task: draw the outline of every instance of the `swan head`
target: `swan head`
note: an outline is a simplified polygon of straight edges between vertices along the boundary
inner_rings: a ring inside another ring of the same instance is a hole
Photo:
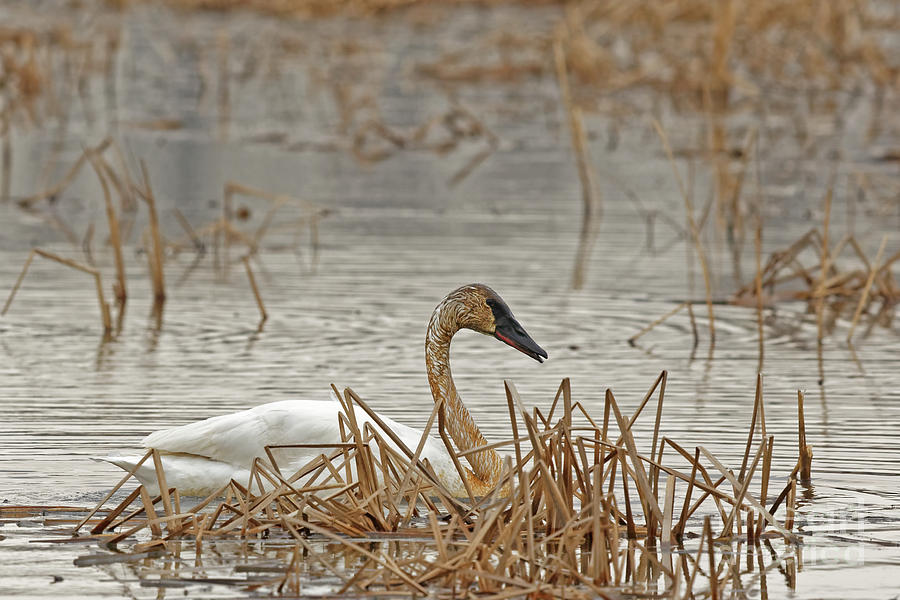
[[[539,362],[549,357],[547,352],[534,341],[517,320],[503,299],[488,286],[481,284],[471,284],[452,292],[448,299],[453,298],[457,300],[457,323],[460,328],[465,328],[494,337]]]

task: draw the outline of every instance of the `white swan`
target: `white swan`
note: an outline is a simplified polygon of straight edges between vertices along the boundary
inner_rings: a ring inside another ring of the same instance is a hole
[[[254,458],[266,458],[265,446],[284,444],[335,444],[341,442],[338,414],[343,410],[333,392],[331,401],[286,401],[264,404],[251,409],[152,433],[143,439],[142,446],[159,450],[167,484],[186,495],[208,495],[220,489],[232,479],[246,486]],[[446,409],[445,428],[460,451],[488,445],[456,391],[449,365],[450,341],[462,327],[493,336],[540,362],[549,355],[531,339],[516,320],[506,304],[492,289],[480,284],[471,284],[450,292],[435,308],[427,329],[425,347],[426,368],[433,399],[443,401]],[[465,469],[466,482],[476,495],[490,489],[501,476],[501,459],[495,450],[487,449],[465,455],[471,469]],[[444,486],[456,496],[466,496],[466,489],[443,442],[430,436],[420,456],[428,460]],[[306,463],[324,450],[318,449],[276,451],[276,459],[282,471],[288,473]],[[423,433],[386,417],[379,417],[409,448],[415,449]],[[153,462],[149,459],[133,473],[152,495],[159,493]],[[357,407],[354,412],[360,428],[369,423],[393,447],[393,442],[363,410]],[[126,470],[132,469],[142,456],[113,456],[103,459]]]

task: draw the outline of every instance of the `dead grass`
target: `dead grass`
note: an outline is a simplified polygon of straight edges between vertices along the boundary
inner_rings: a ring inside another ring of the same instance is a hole
[[[846,340],[850,343],[859,324],[865,322],[868,331],[876,325],[890,326],[895,306],[900,300],[900,292],[892,268],[900,257],[900,250],[885,258],[886,238],[882,239],[874,260],[867,256],[854,235],[846,234],[833,243],[828,243],[822,229],[813,228],[786,248],[773,252],[760,272],[759,282],[742,287],[735,294],[732,302],[741,305],[762,301],[766,307],[778,301],[793,300],[806,302],[811,313],[821,315],[821,319],[817,319],[819,340],[834,331],[840,317],[846,317],[849,323]],[[757,294],[757,289],[761,290],[761,298]]]
[[[177,489],[167,486],[157,451],[148,451],[143,460],[155,461],[162,495],[151,497],[141,485],[109,512],[100,508],[127,480],[127,474],[74,530],[88,525],[98,542],[114,545],[140,534],[134,553],[167,549],[172,542],[185,538],[199,540],[288,536],[309,553],[309,536],[340,544],[352,559],[335,566],[325,554],[310,556],[345,581],[340,593],[409,593],[451,598],[460,593],[498,599],[539,593],[540,597],[608,597],[627,586],[655,586],[656,576],[664,581],[663,597],[679,597],[705,580],[712,595],[741,585],[725,558],[715,559],[713,542],[745,538],[751,543],[772,535],[793,542],[798,538],[790,530],[797,476],[809,465],[799,460],[780,496],[766,509],[774,437],[766,434],[760,378],[744,460],[738,477],[703,446],[690,453],[659,431],[667,373],[662,372],[633,414],[626,418],[613,393],[607,390],[602,420],[591,417],[582,404],[573,400],[568,379],[563,381],[548,411],[525,409],[513,384],[505,385],[514,438],[493,445],[514,448],[498,483],[481,498],[454,499],[418,452],[402,443],[385,428],[399,452],[375,429],[357,424],[354,406],[380,418],[350,389],[341,394],[343,442],[319,447],[322,453],[292,474],[283,472],[275,455],[304,445],[271,447],[254,462],[248,482],[234,481],[186,511]],[[653,395],[657,399],[654,457],[640,453],[631,428]],[[690,531],[702,506],[714,514],[703,519],[703,540],[697,554],[658,554],[658,544],[678,544]],[[388,534],[397,539],[429,539],[400,558],[358,541]],[[295,559],[276,588],[283,593],[299,593]],[[751,483],[762,480],[761,494],[754,493]],[[676,493],[680,488],[685,500],[676,507]],[[784,518],[776,519],[777,510],[785,501]],[[428,435],[437,415],[433,414],[423,435]],[[663,458],[665,446],[673,452]]]

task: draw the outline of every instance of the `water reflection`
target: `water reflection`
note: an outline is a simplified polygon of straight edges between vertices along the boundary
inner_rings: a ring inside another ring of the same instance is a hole
[[[75,566],[99,571],[137,595],[140,588],[157,588],[157,598],[183,597],[185,593],[212,593],[219,597],[268,594],[314,595],[339,597],[349,592],[370,594],[379,590],[377,566],[344,546],[312,537],[298,544],[285,540],[259,540],[227,541],[207,539],[199,543],[192,541],[169,541],[165,551],[130,551],[123,553],[93,552],[74,558]],[[796,591],[798,569],[802,571],[803,551],[802,546],[786,546],[780,542],[764,539],[749,543],[716,544],[714,561],[718,593],[745,595],[749,590],[757,590],[760,598],[767,599],[771,590],[774,598],[787,591]],[[693,580],[695,594],[709,588],[709,566],[706,551],[698,553],[697,544],[661,549],[647,548],[641,541],[630,540],[622,545],[620,561],[623,578],[642,582],[626,589],[626,595],[641,596],[650,593],[666,596],[676,590],[684,590],[688,582]],[[427,554],[436,554],[436,548],[429,543],[411,538],[402,540],[357,542],[372,555],[391,558],[397,565]],[[780,577],[770,580],[772,573],[778,573]]]

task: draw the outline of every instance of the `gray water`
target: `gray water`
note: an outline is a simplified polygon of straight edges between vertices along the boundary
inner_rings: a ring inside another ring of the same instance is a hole
[[[37,258],[0,329],[0,503],[91,506],[119,479],[119,470],[89,458],[138,449],[142,437],[151,431],[272,401],[326,397],[330,384],[351,387],[379,411],[411,426],[424,421],[432,405],[423,365],[423,327],[443,294],[466,282],[483,281],[499,292],[551,359],[542,366],[488,338],[466,331],[453,340],[453,372],[461,395],[489,440],[510,435],[502,381],[513,380],[528,406],[549,406],[562,377],[571,377],[575,399],[600,412],[606,387],[631,412],[661,370],[669,370],[661,430],[686,448],[701,443],[731,467],[740,463],[749,425],[759,356],[755,310],[719,304],[715,308],[716,343],[710,357],[706,307],[695,308],[701,340],[694,350],[689,318],[681,312],[630,346],[627,339],[686,299],[702,300],[703,284],[694,252],[684,235],[684,208],[670,166],[646,117],[621,122],[597,114],[587,119],[604,212],[582,291],[570,289],[581,218],[581,190],[552,76],[519,85],[460,89],[458,99],[489,126],[499,139],[496,150],[455,187],[447,181],[485,146],[482,138],[464,140],[447,154],[405,149],[374,166],[355,160],[328,92],[309,75],[316,68],[374,86],[385,122],[410,128],[448,109],[449,98],[436,86],[408,74],[415,61],[432,60],[449,44],[402,19],[310,21],[291,24],[245,14],[231,20],[216,14],[181,16],[145,7],[115,18],[122,32],[114,106],[100,82],[89,91],[97,113],[91,123],[73,105],[69,122],[14,132],[12,198],[30,195],[61,176],[86,145],[112,132],[130,158],[146,160],[168,239],[182,237],[175,207],[198,229],[221,214],[222,185],[229,180],[309,200],[334,211],[321,221],[315,253],[306,228],[277,230],[265,238],[255,270],[270,318],[262,325],[241,264],[230,265],[226,276],[214,269],[211,247],[203,257],[188,249],[166,259],[167,297],[161,321],[151,315],[151,291],[140,236],[143,216],[125,246],[129,299],[120,334],[103,339],[93,282],[85,275]],[[899,345],[896,327],[858,328],[855,361],[845,341],[849,320],[841,318],[824,348],[824,383],[819,385],[815,319],[802,304],[783,303],[765,310],[764,379],[767,426],[776,439],[774,471],[784,477],[796,462],[796,391],[805,391],[807,436],[815,451],[812,483],[801,490],[796,579],[775,567],[765,586],[769,598],[888,598],[900,595],[900,495],[898,491],[900,400],[895,358]],[[897,197],[861,197],[849,187],[850,174],[863,172],[896,186],[897,167],[875,159],[853,123],[867,113],[865,96],[842,116],[849,128],[818,119],[817,145],[771,144],[762,154],[763,256],[784,247],[823,219],[822,198],[832,168],[826,148],[841,148],[831,235],[855,232],[871,257],[885,233],[888,255],[900,247]],[[12,519],[0,526],[0,588],[3,595],[157,597],[152,566],[74,566],[85,548],[41,544],[37,521]],[[11,288],[31,246],[85,261],[83,250],[42,217],[0,202],[0,295]],[[80,239],[94,222],[93,256],[108,288],[114,276],[100,188],[87,168],[52,208]],[[197,63],[211,60],[220,30],[231,36],[231,108],[223,132],[213,91],[199,92]],[[551,9],[523,16],[510,8],[459,11],[444,31],[448,39],[515,23],[530,27],[555,14]],[[727,300],[738,286],[727,235],[712,223],[704,231],[716,300]],[[278,74],[265,79],[266,49],[259,33],[302,39],[307,51],[277,60]],[[690,147],[703,120],[660,108],[674,145]],[[330,51],[336,35],[353,39],[366,50],[347,59]],[[700,161],[694,186],[698,208],[710,197],[710,174]],[[182,128],[154,132],[127,123],[178,117]],[[241,595],[232,585],[197,584],[191,596]],[[744,279],[754,272],[751,238],[739,254]],[[259,561],[284,561],[285,549],[253,549]],[[240,200],[252,210],[248,231],[263,218],[265,202]],[[761,144],[782,125],[777,116],[762,124]],[[652,418],[638,422],[639,440],[649,447]],[[233,576],[230,549],[215,567]],[[759,578],[748,577],[748,597],[760,596]],[[35,16],[8,6],[2,9],[26,23]],[[161,596],[181,596],[185,590],[158,588]],[[252,73],[240,83],[241,65]],[[646,212],[658,215],[650,230]]]

